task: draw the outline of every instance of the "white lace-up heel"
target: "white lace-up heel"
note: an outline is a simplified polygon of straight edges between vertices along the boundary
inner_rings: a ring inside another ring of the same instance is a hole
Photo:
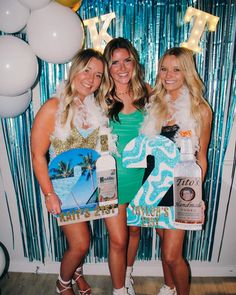
[[[72,288],[71,281],[66,281],[62,280],[61,276],[59,274],[58,279],[56,283],[56,291],[58,294],[62,294],[66,291],[71,290],[71,295],[74,295],[73,289]]]
[[[73,277],[73,281],[78,285],[78,281],[82,276],[83,278],[83,269],[82,267],[78,267],[75,272]],[[79,288],[79,295],[92,295],[92,292],[90,287],[89,287],[85,290],[80,290]]]

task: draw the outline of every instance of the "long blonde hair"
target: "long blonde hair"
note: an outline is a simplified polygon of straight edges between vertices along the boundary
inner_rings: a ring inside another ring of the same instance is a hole
[[[109,80],[108,75],[108,69],[106,60],[100,52],[90,48],[88,49],[80,50],[75,56],[72,61],[72,63],[69,71],[68,78],[65,83],[65,87],[62,95],[62,99],[63,107],[61,117],[61,121],[62,127],[67,122],[68,116],[70,111],[72,111],[72,115],[70,124],[73,125],[73,121],[76,110],[76,105],[74,99],[78,96],[78,92],[74,85],[74,80],[77,74],[85,69],[92,58],[96,58],[96,59],[101,61],[104,67],[104,70],[101,82],[101,84],[106,85],[107,81]],[[97,100],[98,90],[96,90],[94,94],[95,96],[95,100]]]
[[[195,130],[199,138],[203,119],[199,111],[199,105],[204,104],[210,108],[203,96],[204,85],[197,73],[192,51],[185,48],[175,47],[166,51],[159,61],[158,66],[158,72],[155,86],[152,93],[152,99],[153,103],[151,112],[155,113],[156,123],[156,128],[157,132],[160,132],[163,125],[167,118],[168,114],[167,102],[165,96],[167,93],[159,77],[163,62],[166,56],[175,56],[179,62],[180,68],[184,74],[185,84],[189,91],[191,99],[191,113],[193,117],[196,121],[197,130]]]

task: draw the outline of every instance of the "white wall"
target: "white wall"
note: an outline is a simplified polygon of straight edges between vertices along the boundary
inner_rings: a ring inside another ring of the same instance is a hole
[[[232,130],[232,134],[230,138],[230,143],[226,152],[223,171],[222,185],[219,203],[218,214],[215,237],[213,256],[215,261],[219,261],[221,264],[228,265],[236,265],[236,210],[235,212],[236,204],[236,174],[232,176],[232,164],[236,165],[234,161],[234,157],[236,152],[236,118],[234,118],[234,124]]]

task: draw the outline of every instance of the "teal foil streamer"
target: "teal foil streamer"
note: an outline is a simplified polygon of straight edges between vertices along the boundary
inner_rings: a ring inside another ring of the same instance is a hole
[[[9,163],[12,175],[19,217],[21,234],[24,254],[30,261],[39,260],[44,262],[45,254],[46,254],[44,234],[43,228],[42,207],[40,199],[36,199],[36,194],[34,188],[34,177],[32,173],[29,142],[29,136],[32,119],[29,108],[24,114],[14,119],[2,119],[1,122],[5,140]]]
[[[204,189],[207,208],[206,224],[202,232],[187,232],[184,247],[184,253],[187,259],[194,260],[211,260],[214,237],[220,193],[223,162],[231,131],[236,108],[235,81],[235,42],[235,31],[236,5],[233,1],[221,0],[210,1],[196,0],[183,1],[177,0],[123,0],[113,1],[84,0],[77,14],[84,20],[115,11],[116,18],[112,20],[107,32],[113,37],[123,36],[132,42],[140,54],[140,61],[145,71],[145,77],[147,82],[154,86],[157,69],[157,61],[167,48],[178,46],[189,37],[193,22],[185,24],[183,20],[187,7],[191,6],[220,17],[216,32],[205,31],[200,42],[202,53],[196,55],[196,64],[200,75],[206,86],[205,96],[214,111],[214,118],[211,141],[208,154],[209,166]],[[66,241],[60,229],[50,216],[47,221],[49,229],[45,228],[39,187],[33,176],[32,168],[29,155],[29,137],[34,113],[31,106],[24,114],[14,119],[1,119],[7,151],[16,194],[24,253],[30,260],[38,260],[43,261],[46,256],[51,256],[53,260],[60,261],[66,246]],[[58,83],[66,77],[69,65],[56,65],[40,61],[40,76],[39,80],[41,105],[55,92]],[[107,261],[108,249],[108,237],[103,220],[91,222],[92,241],[87,262],[100,262]],[[160,255],[159,241],[152,229],[143,229],[137,259],[142,260],[159,259]],[[85,47],[92,47],[91,39],[88,31],[85,27],[86,38]],[[46,231],[50,232],[50,240],[46,240]],[[101,28],[102,24],[98,24],[97,29]]]

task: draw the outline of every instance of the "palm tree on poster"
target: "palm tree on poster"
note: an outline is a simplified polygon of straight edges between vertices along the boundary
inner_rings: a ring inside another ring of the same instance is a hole
[[[92,179],[91,180],[93,189],[95,187],[92,176],[94,171],[95,171],[96,167],[96,160],[93,159],[92,154],[93,153],[87,153],[87,155],[80,154],[78,155],[82,158],[82,162],[81,162],[77,164],[81,166],[82,175],[85,176],[86,176],[86,180]]]
[[[50,173],[54,173],[54,175],[50,178],[53,179],[58,179],[63,178],[72,177],[74,176],[74,172],[73,167],[70,166],[70,162],[66,163],[64,161],[60,161],[58,164],[58,168],[54,168],[50,169]]]

